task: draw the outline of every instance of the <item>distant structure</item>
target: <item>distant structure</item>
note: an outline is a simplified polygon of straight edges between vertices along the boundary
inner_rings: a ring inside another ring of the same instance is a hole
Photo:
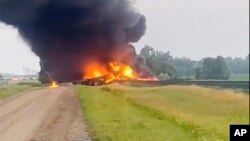
[[[39,71],[34,69],[28,68],[30,67],[23,66],[23,75],[34,75],[38,73]]]

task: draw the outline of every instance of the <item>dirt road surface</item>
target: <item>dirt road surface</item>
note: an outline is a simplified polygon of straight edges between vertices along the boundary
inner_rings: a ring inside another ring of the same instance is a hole
[[[84,123],[82,114],[78,100],[74,89],[70,87],[63,86],[55,89],[49,88],[27,92],[24,94],[19,94],[8,98],[0,102],[0,141],[90,141],[87,130],[86,124]]]

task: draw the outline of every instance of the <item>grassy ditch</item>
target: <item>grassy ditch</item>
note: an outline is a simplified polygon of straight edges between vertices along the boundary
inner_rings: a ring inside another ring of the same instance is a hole
[[[35,89],[39,88],[42,85],[37,84],[33,84],[34,83],[30,84],[22,84],[7,86],[0,86],[0,100],[4,99],[5,98],[16,94],[21,92]]]
[[[109,85],[111,86],[97,87],[92,87],[82,86],[78,87],[81,104],[84,111],[85,117],[89,124],[92,138],[99,141],[151,141],[155,140],[160,141],[209,141],[207,140],[220,141],[229,140],[229,124],[243,124],[249,122],[249,95],[229,90],[224,90],[205,88],[194,86],[178,86],[133,88],[119,85]]]

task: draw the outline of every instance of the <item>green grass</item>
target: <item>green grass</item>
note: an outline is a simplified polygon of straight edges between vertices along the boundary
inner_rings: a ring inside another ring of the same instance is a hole
[[[223,141],[229,139],[229,124],[243,124],[249,122],[249,114],[248,110],[249,104],[248,100],[249,95],[238,93],[228,90],[222,90],[198,87],[194,86],[175,86],[147,88],[134,88],[117,85],[110,85],[112,86],[96,87],[90,87],[84,86],[78,87],[79,92],[79,96],[86,120],[88,121],[92,138],[99,141]]]
[[[10,86],[0,86],[0,100],[1,100],[9,96],[11,96],[20,92],[21,92],[37,88],[38,84],[37,86],[33,85],[14,85]]]
[[[231,81],[249,81],[249,74],[235,74],[231,75],[232,76],[228,79]]]

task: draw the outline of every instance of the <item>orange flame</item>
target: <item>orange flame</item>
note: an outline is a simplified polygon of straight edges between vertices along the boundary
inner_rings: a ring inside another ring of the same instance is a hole
[[[52,88],[56,88],[60,86],[54,81],[52,81],[51,85],[48,87]]]
[[[85,68],[84,67],[84,71],[85,75],[83,79],[91,79],[101,77],[105,77],[105,83],[109,83],[116,80],[138,80],[147,81],[158,80],[155,78],[151,78],[147,79],[139,78],[137,74],[133,69],[133,68],[128,65],[116,62],[110,62],[108,66],[104,67],[104,66],[98,63],[92,63]]]
[[[97,63],[91,63],[93,64],[89,65],[86,67],[84,72],[85,72],[84,80],[85,79],[90,79],[103,76],[107,75],[108,73],[104,67]]]

